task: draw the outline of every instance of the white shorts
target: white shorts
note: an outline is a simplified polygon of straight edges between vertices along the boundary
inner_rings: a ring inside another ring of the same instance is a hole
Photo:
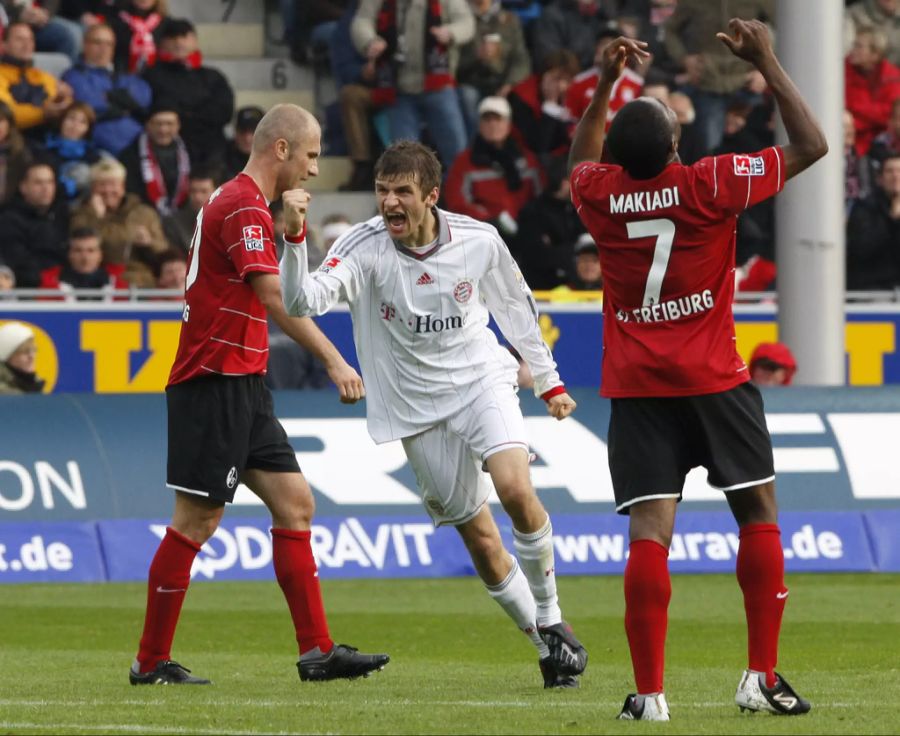
[[[415,474],[425,507],[436,526],[462,524],[474,517],[488,500],[493,488],[484,470],[484,464],[488,457],[503,450],[519,448],[528,453],[525,425],[515,388],[510,385],[498,385],[484,392],[472,404],[451,417],[421,433],[402,439],[404,449]]]

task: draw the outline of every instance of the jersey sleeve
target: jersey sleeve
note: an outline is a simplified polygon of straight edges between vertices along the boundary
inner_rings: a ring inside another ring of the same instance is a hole
[[[481,293],[485,303],[504,336],[528,364],[534,378],[534,391],[536,396],[542,397],[549,391],[562,385],[551,351],[543,339],[538,319],[538,311],[532,294],[522,274],[505,244],[498,235],[493,240],[495,254],[492,267],[482,279]]]
[[[695,165],[701,168],[711,190],[710,194],[715,209],[732,214],[738,214],[744,210],[780,192],[784,186],[785,180],[784,151],[777,145],[755,153],[745,154],[727,154],[705,159]]]
[[[341,301],[352,303],[360,296],[363,283],[363,268],[359,261],[359,251],[356,247],[361,235],[356,227],[337,238],[317,271],[309,272],[304,235],[297,239],[286,238],[285,248],[281,263],[281,277],[283,298],[288,313],[297,316],[314,316],[324,314]]]
[[[232,262],[240,278],[244,279],[249,273],[258,272],[278,274],[279,269],[275,247],[272,219],[268,209],[263,207],[257,202],[246,204],[240,203],[237,209],[222,220],[222,241],[228,257]]]

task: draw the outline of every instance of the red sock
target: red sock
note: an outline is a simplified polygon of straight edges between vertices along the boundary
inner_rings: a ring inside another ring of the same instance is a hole
[[[643,539],[630,542],[630,554],[624,574],[624,588],[626,605],[625,624],[638,694],[649,694],[663,691],[664,660],[667,627],[667,610],[671,595],[671,586],[667,562],[668,550],[656,541]]]
[[[195,557],[201,546],[169,527],[156,552],[149,569],[147,603],[143,633],[140,642],[137,658],[142,673],[152,671],[158,662],[171,659],[170,652],[183,601],[190,582],[190,570]]]
[[[333,645],[329,632],[321,594],[316,564],[312,552],[310,531],[298,531],[272,528],[271,532],[273,540],[273,562],[277,580],[286,598],[295,628],[300,654],[318,646],[322,652],[329,652]]]
[[[748,629],[748,653],[749,669],[765,673],[768,688],[775,685],[774,669],[776,665],[779,633],[788,590],[784,587],[784,558],[778,524],[749,524],[741,527],[736,570],[738,582],[743,592]]]

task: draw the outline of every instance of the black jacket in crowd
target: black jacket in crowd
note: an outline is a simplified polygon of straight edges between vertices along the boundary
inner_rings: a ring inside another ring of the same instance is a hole
[[[234,112],[234,93],[226,78],[216,69],[204,66],[194,69],[179,62],[158,61],[154,66],[143,73],[143,77],[151,87],[154,101],[164,100],[178,111],[181,124],[180,134],[186,144],[192,165],[205,163],[222,155],[226,145],[223,129],[231,120]]]
[[[847,227],[847,289],[852,290],[886,290],[900,287],[900,219],[893,219],[890,214],[890,202],[884,190],[877,189],[873,194],[855,203],[849,216]]]
[[[63,264],[66,260],[68,233],[68,211],[65,205],[55,205],[42,212],[28,204],[18,195],[0,215],[0,260],[8,265],[15,273],[17,287],[35,288],[40,285],[40,273],[44,269]]]

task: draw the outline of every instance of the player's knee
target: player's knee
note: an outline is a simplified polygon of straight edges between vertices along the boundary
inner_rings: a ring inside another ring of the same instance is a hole
[[[271,510],[274,524],[279,528],[304,530],[310,527],[315,511],[315,502],[314,497],[308,485],[304,484],[302,488],[298,488],[289,494],[285,494]]]
[[[489,534],[481,534],[474,537],[470,537],[465,540],[467,547],[472,558],[483,566],[489,566],[494,561],[501,558],[505,555],[505,551],[499,535]]]

